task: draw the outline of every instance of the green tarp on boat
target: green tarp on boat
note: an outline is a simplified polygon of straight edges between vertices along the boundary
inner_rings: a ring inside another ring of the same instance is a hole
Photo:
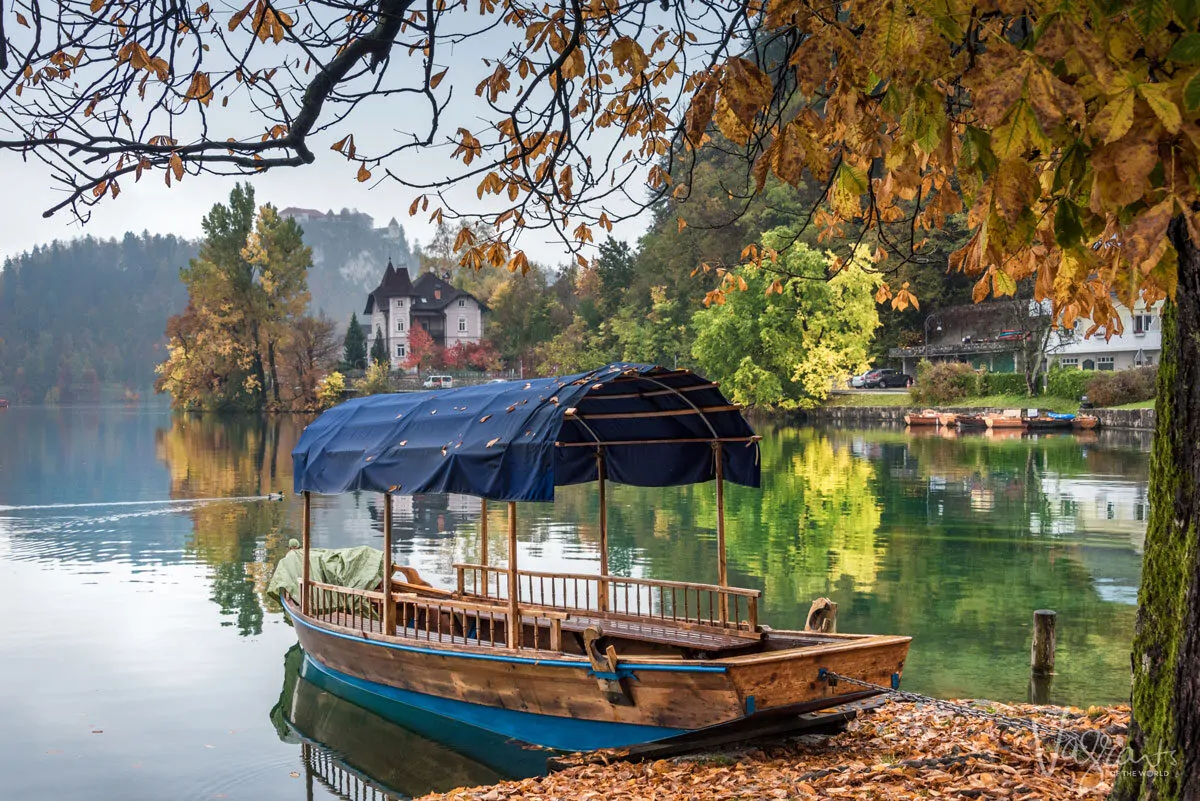
[[[345,549],[310,549],[310,577],[312,581],[356,589],[373,590],[380,588],[383,577],[383,551],[367,546],[359,546]],[[279,562],[268,586],[268,593],[277,597],[282,588],[294,599],[299,599],[303,567],[302,550],[295,549],[288,552]]]

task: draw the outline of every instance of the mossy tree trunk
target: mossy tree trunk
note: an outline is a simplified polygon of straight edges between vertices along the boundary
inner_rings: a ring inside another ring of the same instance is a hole
[[[1132,700],[1133,716],[1127,753],[1113,796],[1118,799],[1200,801],[1200,567],[1198,534],[1200,523],[1200,249],[1191,241],[1183,220],[1175,219],[1168,232],[1179,257],[1179,284],[1174,304],[1168,304],[1163,315],[1163,346],[1158,378],[1157,417],[1151,460],[1150,489],[1151,514],[1147,533],[1137,623],[1132,658],[1133,683]]]

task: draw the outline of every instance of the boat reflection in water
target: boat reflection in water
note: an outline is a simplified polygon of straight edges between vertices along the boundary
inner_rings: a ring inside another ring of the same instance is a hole
[[[362,692],[319,669],[296,644],[285,655],[284,683],[279,700],[270,713],[281,740],[300,744],[306,784],[320,784],[337,796],[358,801],[393,801],[451,789],[544,774],[547,757],[556,752],[519,745],[485,731]]]

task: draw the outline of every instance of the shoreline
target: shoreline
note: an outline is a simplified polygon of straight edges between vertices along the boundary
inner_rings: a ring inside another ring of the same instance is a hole
[[[808,734],[741,744],[674,758],[636,763],[612,760],[620,753],[587,755],[585,763],[543,776],[425,795],[417,801],[544,801],[550,799],[703,799],[919,798],[929,797],[1047,799],[1106,798],[1118,773],[1118,757],[1124,747],[1129,717],[1128,706],[1079,708],[1050,706],[1010,705],[978,700],[957,702],[981,711],[1032,719],[1033,729],[1018,729],[993,720],[948,712],[932,706],[893,700],[859,715],[840,733],[829,735]],[[1053,748],[1057,728],[1084,735],[1091,752],[1064,753]]]
[[[929,408],[939,412],[963,414],[1000,414],[1005,410],[995,407],[927,406],[906,405],[902,406],[822,406],[797,413],[797,421],[806,423],[837,424],[883,423],[904,425],[903,416]],[[1086,410],[1087,414],[1096,416],[1100,421],[1100,428],[1153,431],[1155,426],[1155,410],[1151,408],[1127,409],[1098,408]],[[1031,397],[1029,407],[1035,406],[1037,399]]]

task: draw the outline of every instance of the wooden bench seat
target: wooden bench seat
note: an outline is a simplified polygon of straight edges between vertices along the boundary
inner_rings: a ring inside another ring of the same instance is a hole
[[[651,620],[629,620],[599,615],[583,615],[572,613],[562,624],[564,630],[581,633],[591,626],[597,627],[607,636],[683,647],[706,651],[717,651],[751,645],[761,640],[761,633],[755,632],[685,627],[674,625],[669,621]]]

